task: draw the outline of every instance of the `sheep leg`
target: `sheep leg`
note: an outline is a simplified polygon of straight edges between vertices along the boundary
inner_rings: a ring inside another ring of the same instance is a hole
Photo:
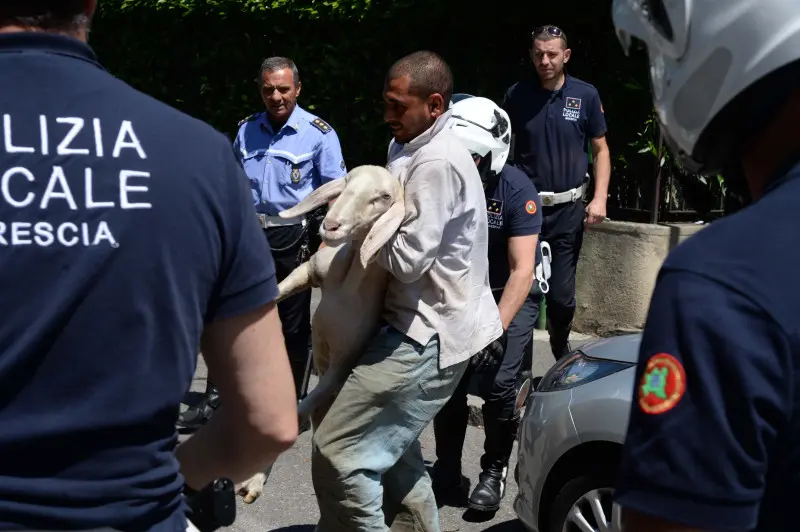
[[[340,359],[335,364],[331,364],[327,372],[322,375],[316,387],[302,400],[298,406],[298,416],[302,420],[311,415],[328,398],[334,393],[341,389],[357,362],[362,353],[362,349],[356,349]]]
[[[311,259],[296,268],[284,279],[278,284],[279,294],[276,303],[299,292],[315,286],[312,279]]]
[[[245,499],[242,501],[246,504],[252,504],[263,492],[266,481],[274,464],[271,464],[262,472],[257,473],[247,480],[237,486],[236,492]]]
[[[332,366],[321,378],[315,388],[302,400],[298,406],[298,416],[300,420],[304,420],[313,414],[316,409],[339,387],[344,384],[347,374],[342,375],[342,372],[338,366]]]

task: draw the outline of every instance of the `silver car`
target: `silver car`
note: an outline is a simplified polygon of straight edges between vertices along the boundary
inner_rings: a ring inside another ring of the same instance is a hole
[[[641,335],[636,333],[599,340],[582,346],[556,363],[538,382],[534,381],[525,403],[526,409],[519,430],[518,461],[514,476],[519,488],[514,504],[514,509],[525,528],[534,532],[617,532],[621,530],[619,508],[612,504],[613,487],[628,423],[629,411],[634,389],[635,370]]]

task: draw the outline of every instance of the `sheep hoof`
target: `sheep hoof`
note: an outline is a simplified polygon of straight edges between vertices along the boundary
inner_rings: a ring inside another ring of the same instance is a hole
[[[246,504],[252,504],[255,500],[259,498],[260,494],[259,492],[255,491],[248,491],[243,501]]]
[[[244,504],[252,504],[257,499],[258,499],[263,492],[264,485],[267,477],[265,473],[258,473],[238,486],[237,493],[244,498]]]

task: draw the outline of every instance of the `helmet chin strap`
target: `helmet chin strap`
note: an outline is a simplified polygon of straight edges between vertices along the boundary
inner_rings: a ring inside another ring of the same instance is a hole
[[[499,174],[491,170],[492,159],[491,152],[484,157],[482,157],[480,162],[478,163],[477,168],[485,191],[493,194],[499,182]]]
[[[478,172],[485,189],[492,173],[490,170],[491,166],[491,153],[487,153],[486,156],[480,158],[480,162],[478,162],[477,167]]]

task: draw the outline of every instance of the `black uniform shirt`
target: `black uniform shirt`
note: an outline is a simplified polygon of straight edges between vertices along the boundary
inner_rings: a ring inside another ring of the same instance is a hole
[[[496,185],[490,184],[486,190],[489,237],[489,267],[490,285],[493,290],[502,289],[510,276],[510,268],[508,258],[508,239],[512,237],[534,235],[539,234],[542,224],[541,204],[538,192],[532,182],[520,170],[506,164],[496,179]],[[541,261],[539,248],[537,244],[536,255],[536,265]]]
[[[797,531],[794,505],[800,490],[800,283],[797,278],[800,261],[800,166],[796,167],[752,206],[716,222],[681,244],[666,260],[657,279],[641,347],[629,427],[616,497],[622,505],[697,529],[776,532]]]
[[[514,154],[514,165],[520,168],[532,179],[540,192],[562,192],[578,187],[583,183],[588,167],[588,148],[590,139],[606,134],[606,125],[603,108],[596,88],[581,80],[567,75],[564,85],[557,91],[543,89],[537,77],[531,76],[511,86],[506,93],[502,106],[509,115],[515,139]]]
[[[0,364],[0,529],[88,529],[108,526],[122,530],[181,531],[187,527],[178,462],[175,457],[177,415],[196,368],[200,336],[206,322],[242,313],[272,301],[277,293],[273,261],[255,215],[248,181],[225,137],[207,125],[131,88],[102,69],[89,46],[71,38],[43,33],[0,34],[0,72],[14,73],[0,77]]]

